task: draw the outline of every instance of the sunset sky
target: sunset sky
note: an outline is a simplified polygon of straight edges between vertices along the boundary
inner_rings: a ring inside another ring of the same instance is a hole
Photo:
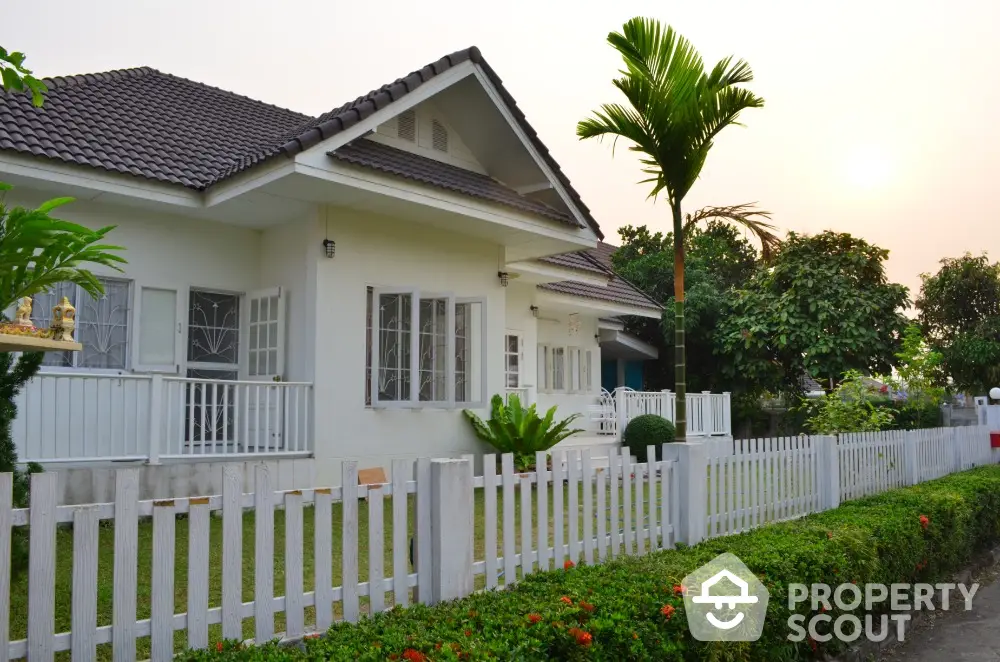
[[[611,145],[576,140],[575,123],[603,102],[619,100],[610,82],[620,64],[604,37],[633,15],[649,15],[671,24],[692,41],[710,64],[730,53],[749,61],[756,75],[752,88],[767,101],[764,109],[746,112],[744,126],[725,130],[685,208],[758,201],[780,228],[812,233],[830,228],[853,233],[890,250],[889,277],[916,290],[920,272],[934,270],[940,257],[985,251],[1000,259],[1000,223],[993,210],[994,175],[1000,172],[1000,130],[995,119],[1000,102],[995,63],[1000,59],[1000,2],[964,0],[946,4],[925,1],[843,0],[831,3],[776,1],[534,2],[402,2],[177,0],[159,3],[125,0],[15,2],[5,4],[0,45],[29,54],[27,64],[42,76],[91,72],[146,65],[310,114],[322,113],[452,51],[478,45],[594,213],[611,242],[622,224],[644,224],[666,231],[670,220],[666,203],[647,200],[635,159],[620,148],[612,159]]]

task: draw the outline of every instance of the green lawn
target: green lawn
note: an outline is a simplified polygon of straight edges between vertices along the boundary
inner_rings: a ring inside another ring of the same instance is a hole
[[[57,633],[71,630],[72,562],[73,536],[71,528],[60,528],[57,535],[56,603],[55,616]],[[97,626],[112,624],[114,529],[111,522],[103,522],[99,534]],[[143,520],[139,526],[137,610],[139,619],[150,618],[153,530],[151,520]],[[187,582],[188,519],[181,517],[176,521],[175,564],[175,613],[186,611]],[[209,607],[221,605],[222,549],[222,518],[213,516],[211,522],[209,573]],[[11,589],[10,628],[11,640],[25,638],[27,630],[28,598],[27,573],[14,578]],[[247,511],[243,524],[243,601],[254,600],[254,566],[255,550],[254,515]],[[276,510],[274,514],[274,586],[276,595],[284,595],[284,511]],[[314,510],[307,506],[304,516],[303,554],[304,586],[307,591],[313,589],[314,567],[313,547],[314,535]],[[368,502],[363,500],[359,502],[359,568],[360,582],[368,579]],[[333,548],[332,577],[334,587],[341,585],[341,506],[334,503],[332,511]],[[484,502],[482,490],[475,490],[475,560],[484,560]],[[386,576],[392,576],[392,500],[387,497],[384,501],[384,571]],[[515,551],[520,553],[520,489],[515,491]],[[498,490],[497,545],[499,554],[503,550],[502,521],[503,505],[502,490]],[[149,637],[137,641],[137,659],[149,659]],[[408,529],[411,536],[414,530],[415,502],[412,494],[409,501]],[[221,625],[212,625],[209,634],[212,647],[221,639]],[[254,633],[253,617],[243,621],[243,637],[252,638]],[[186,647],[186,631],[175,633],[175,649],[179,651]],[[98,659],[112,660],[110,644],[98,647]],[[275,614],[275,633],[284,631],[284,613]],[[306,627],[314,623],[313,608],[306,608]],[[568,519],[564,519],[564,543],[568,542]],[[476,576],[476,588],[484,587],[484,577]],[[533,491],[532,511],[537,513],[537,496]],[[386,605],[392,605],[393,597],[390,591],[386,596]],[[552,510],[552,492],[550,487],[548,501],[550,514]],[[537,535],[537,521],[533,518],[533,540]],[[338,602],[334,606],[336,618],[341,615]],[[62,659],[70,659],[69,651],[60,654]],[[362,612],[366,609],[367,598],[362,598]],[[610,495],[606,495],[606,507],[610,507]],[[582,486],[580,492],[580,513],[582,509]],[[550,515],[549,534],[551,542],[552,528]],[[568,495],[564,488],[564,505]],[[581,520],[579,530],[581,537],[583,530]],[[595,513],[594,535],[597,530]]]

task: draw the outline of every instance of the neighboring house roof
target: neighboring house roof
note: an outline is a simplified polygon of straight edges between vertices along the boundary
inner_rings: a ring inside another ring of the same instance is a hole
[[[605,287],[574,281],[564,281],[539,285],[539,288],[563,294],[622,304],[639,308],[654,310],[662,310],[662,306],[649,297],[639,289],[616,274],[611,264],[610,257],[618,248],[600,241],[597,248],[545,257],[541,261],[560,266],[592,272],[608,274],[611,283]]]
[[[825,389],[808,373],[804,373],[800,379],[800,385],[805,392],[821,392]]]
[[[319,116],[311,117],[147,67],[46,79],[49,90],[42,108],[33,107],[28,93],[0,92],[0,150],[14,151],[203,190],[216,183],[278,155],[292,156],[354,125],[458,64],[469,61],[478,65],[498,92],[502,102],[566,191],[590,228],[602,238],[597,222],[489,64],[475,46],[454,53]]]
[[[330,156],[351,164],[368,168],[504,205],[523,212],[532,213],[577,227],[577,222],[571,215],[553,208],[539,201],[528,199],[489,176],[366,139],[359,139],[330,152]]]

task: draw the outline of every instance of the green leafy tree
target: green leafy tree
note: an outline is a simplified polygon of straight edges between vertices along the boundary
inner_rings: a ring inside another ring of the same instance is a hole
[[[44,95],[48,90],[43,82],[33,76],[31,71],[24,66],[25,54],[20,52],[9,52],[0,46],[0,81],[5,91],[28,91],[32,96],[33,103],[37,108],[43,105]]]
[[[500,395],[494,395],[491,401],[491,418],[485,422],[471,410],[462,410],[478,437],[502,453],[513,453],[516,469],[522,471],[534,466],[536,452],[548,450],[561,441],[584,430],[569,428],[570,424],[582,415],[574,414],[560,421],[555,421],[556,406],[551,407],[542,418],[538,415],[534,404],[524,408],[516,394],[511,394],[506,405]]]
[[[893,413],[887,409],[876,406],[875,402],[877,398],[861,373],[855,370],[845,373],[839,385],[815,404],[807,403],[815,408],[815,412],[806,422],[807,429],[814,434],[828,434],[877,431],[889,428],[893,422]]]
[[[940,403],[944,397],[946,380],[943,365],[944,358],[941,352],[935,350],[926,342],[919,326],[915,324],[909,324],[904,331],[901,349],[896,355],[897,361],[896,376],[883,380],[891,385],[897,391],[905,393],[907,400],[935,405]]]
[[[727,57],[707,71],[701,57],[691,44],[672,29],[653,19],[636,17],[624,24],[622,32],[611,32],[607,41],[622,57],[624,68],[612,84],[624,95],[627,104],[605,104],[589,118],[578,123],[577,134],[582,139],[610,137],[623,138],[630,143],[629,149],[640,154],[643,171],[649,177],[642,182],[651,184],[650,198],[665,193],[671,209],[673,225],[675,337],[675,389],[678,394],[676,420],[679,442],[686,439],[685,279],[684,222],[681,203],[699,176],[716,137],[727,126],[736,124],[742,110],[763,107],[763,99],[741,86],[753,80],[752,70],[746,62]]]
[[[921,292],[916,302],[920,322],[932,347],[941,354],[944,372],[951,377],[957,388],[982,394],[1000,383],[1000,264],[990,262],[985,254],[976,256],[967,253],[961,257],[943,259],[937,274],[923,274]]]
[[[836,379],[852,369],[869,374],[888,373],[894,364],[907,323],[902,311],[909,305],[906,287],[888,281],[883,267],[889,252],[848,234],[828,231],[811,237],[790,232],[769,267],[758,271],[736,298],[731,312],[720,320],[718,352],[732,360],[724,367],[729,374],[740,375],[773,392],[798,392],[804,373],[825,381]]]

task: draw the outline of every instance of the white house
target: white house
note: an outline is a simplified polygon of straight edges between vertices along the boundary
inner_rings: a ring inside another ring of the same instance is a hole
[[[625,334],[619,316],[660,317],[661,307],[609,271],[599,225],[479,51],[473,47],[440,60],[316,118],[146,68],[51,79],[43,108],[34,108],[25,94],[0,94],[0,180],[15,185],[7,204],[36,205],[49,197],[71,195],[77,201],[58,210],[61,217],[93,227],[116,225],[110,239],[127,248],[125,273],[102,272],[107,294],[95,302],[70,285],[35,299],[34,320],[43,325],[56,299],[66,294],[78,308],[78,338],[86,348],[76,355],[47,355],[44,372],[23,395],[15,432],[21,458],[49,463],[141,462],[176,466],[178,461],[282,458],[295,479],[336,483],[343,458],[374,467],[397,457],[444,456],[483,451],[460,410],[485,410],[492,394],[518,391],[544,408],[558,404],[560,417],[579,411],[589,432],[574,443],[613,443],[591,414],[602,389],[601,365],[651,356],[651,348]],[[719,433],[729,410],[703,425],[705,433]],[[193,479],[190,466],[174,470],[174,480]]]

